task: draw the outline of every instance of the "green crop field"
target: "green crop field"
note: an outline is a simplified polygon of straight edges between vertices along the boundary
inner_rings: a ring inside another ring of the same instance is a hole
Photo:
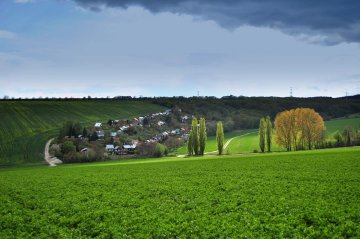
[[[105,122],[109,119],[118,118],[118,119],[131,117],[159,111],[164,109],[160,106],[141,101],[103,101],[99,100],[83,101],[67,101],[0,101],[0,165],[8,164],[40,162],[43,158],[42,153],[46,141],[57,133],[58,128],[65,122],[69,120],[82,122],[86,127],[96,122],[96,121]]]
[[[189,158],[176,158],[120,161],[52,167],[43,166],[0,169],[0,238],[181,238],[360,238],[360,147],[332,149],[297,152],[230,156],[213,156]]]

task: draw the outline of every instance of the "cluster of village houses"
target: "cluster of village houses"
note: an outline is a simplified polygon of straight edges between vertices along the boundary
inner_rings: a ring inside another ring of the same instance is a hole
[[[137,117],[130,121],[128,120],[114,120],[111,122],[111,126],[119,126],[117,131],[110,132],[110,137],[117,137],[118,133],[126,132],[126,130],[133,126],[143,127],[143,125],[145,118],[150,119],[159,119],[156,123],[159,128],[167,124],[162,120],[161,120],[164,116],[168,116],[172,113],[170,109],[166,110],[167,111],[155,113],[150,115]],[[143,142],[144,143],[162,142],[170,136],[178,136],[185,140],[186,140],[189,134],[189,128],[176,128],[176,129],[164,131]],[[124,144],[121,146],[116,146],[112,144],[106,144],[105,148],[107,152],[117,154],[134,154],[137,147],[140,142],[137,140],[132,140],[131,144]],[[94,126],[99,140],[103,140],[105,136],[105,133],[102,129],[103,124],[97,121]],[[190,117],[186,115],[181,117],[181,122],[185,124]]]

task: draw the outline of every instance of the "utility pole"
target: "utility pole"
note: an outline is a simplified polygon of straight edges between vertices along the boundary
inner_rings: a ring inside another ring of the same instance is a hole
[[[293,91],[291,86],[290,89],[290,97],[293,97]]]

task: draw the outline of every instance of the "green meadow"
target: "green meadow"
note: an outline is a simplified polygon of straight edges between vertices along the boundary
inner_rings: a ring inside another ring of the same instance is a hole
[[[118,119],[127,118],[160,111],[164,109],[163,107],[143,101],[93,100],[80,100],[76,101],[68,100],[60,101],[0,101],[0,107],[1,117],[0,124],[0,165],[27,163],[37,163],[43,161],[43,151],[46,141],[58,133],[56,132],[63,123],[70,120],[74,121],[78,121],[84,124],[84,126],[89,126],[97,121],[106,122],[110,119]]]
[[[258,129],[253,129],[251,130],[242,130],[225,133],[225,142],[232,139],[224,151],[225,155],[227,153],[231,154],[236,153],[252,152],[255,150],[260,152],[259,143]],[[342,118],[340,119],[336,119],[325,122],[326,128],[326,136],[328,140],[332,140],[333,134],[337,131],[342,132],[346,127],[355,128],[360,128],[360,118],[351,118],[347,119]],[[206,153],[214,153],[217,149],[216,142],[216,138],[213,136],[207,138]],[[273,140],[272,151],[285,151],[285,149],[277,145],[276,144],[274,138]],[[177,150],[176,154],[187,154],[187,149],[186,144]]]
[[[66,165],[55,167],[38,166],[0,169],[0,238],[236,238],[360,238],[360,147],[331,149],[298,152],[226,156],[212,156],[188,158],[173,158],[115,161],[88,164]]]

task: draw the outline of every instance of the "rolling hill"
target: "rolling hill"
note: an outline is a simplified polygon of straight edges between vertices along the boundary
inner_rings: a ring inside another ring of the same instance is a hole
[[[147,102],[110,100],[84,100],[40,101],[0,101],[0,112],[1,116],[0,125],[0,165],[4,165],[26,163],[36,163],[43,160],[43,149],[47,140],[51,137],[57,134],[57,131],[62,124],[67,121],[78,121],[87,126],[92,124],[97,121],[106,122],[110,119],[118,119],[127,118],[160,111],[164,109],[164,107]]]

